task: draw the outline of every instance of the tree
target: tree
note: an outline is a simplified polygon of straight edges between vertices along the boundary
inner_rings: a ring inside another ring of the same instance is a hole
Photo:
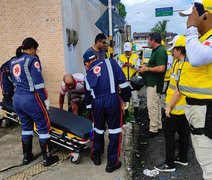
[[[166,27],[167,29],[167,24],[168,20],[162,20],[164,21],[159,21],[151,30],[151,32],[157,32],[161,34],[163,40],[165,40],[167,34]]]
[[[119,13],[119,15],[123,18],[125,18],[127,14],[126,9],[124,4],[120,2],[117,6]]]

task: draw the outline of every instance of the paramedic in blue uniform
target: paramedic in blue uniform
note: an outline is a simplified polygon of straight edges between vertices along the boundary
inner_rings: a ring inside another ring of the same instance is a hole
[[[50,133],[49,135],[50,127],[50,123],[49,116],[47,111],[49,108],[50,104],[46,90],[44,84],[44,82],[41,71],[41,63],[37,54],[37,49],[39,45],[33,38],[29,37],[23,41],[21,46],[17,48],[16,53],[16,57],[11,62],[10,66],[10,70],[12,75],[12,79],[16,87],[13,104],[16,112],[20,119],[22,127],[22,136],[23,156],[24,154],[23,163],[24,165],[30,163],[33,158],[32,149],[33,127],[34,122],[38,131],[39,137],[40,146],[42,151],[43,159],[43,165],[48,166],[59,160],[58,157],[50,154],[51,147],[50,146]]]
[[[87,109],[91,108],[94,126],[93,129],[93,146],[91,152],[91,156],[93,161],[95,165],[101,165],[101,149],[104,139],[104,133],[105,123],[107,123],[109,135],[108,157],[106,169],[106,172],[110,173],[117,169],[121,168],[121,163],[119,160],[121,144],[122,120],[122,102],[120,96],[124,102],[129,102],[131,95],[131,89],[127,81],[125,76],[116,61],[112,59],[107,59],[97,60],[95,53],[91,51],[88,51],[83,54],[84,63],[86,70],[85,85],[86,95],[85,93],[86,105]]]
[[[2,91],[2,95],[3,97],[2,102],[8,106],[12,108],[8,109],[7,108],[8,112],[12,113],[13,109],[12,111],[13,106],[12,104],[14,92],[14,85],[11,79],[11,75],[10,73],[9,66],[10,62],[14,57],[4,63],[1,67],[0,70],[1,74],[0,75],[0,83]],[[13,120],[7,119],[6,120],[5,126],[7,127],[13,124],[12,121]],[[0,127],[2,123],[2,122],[1,118],[0,121]]]

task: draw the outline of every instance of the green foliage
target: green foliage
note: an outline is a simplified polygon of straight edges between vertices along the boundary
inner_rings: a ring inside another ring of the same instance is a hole
[[[125,18],[127,14],[125,7],[125,5],[124,4],[120,2],[117,6],[119,13],[119,15],[123,18]]]
[[[157,32],[161,34],[163,40],[165,40],[167,34],[166,27],[167,29],[167,24],[168,20],[162,20],[164,21],[159,21],[151,30],[151,32]]]

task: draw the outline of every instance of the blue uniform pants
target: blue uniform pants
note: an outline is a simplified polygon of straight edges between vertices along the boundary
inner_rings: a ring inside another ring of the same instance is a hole
[[[49,132],[50,128],[50,122],[49,118],[48,113],[43,103],[37,94],[38,93],[31,93],[29,94],[15,94],[13,104],[16,112],[20,119],[22,126],[22,141],[27,142],[33,134],[33,127],[35,122],[36,126],[36,127],[38,131],[39,137],[40,142],[46,142],[46,140],[50,138]]]
[[[121,136],[122,124],[122,116],[121,103],[119,95],[116,93],[112,94],[110,94],[99,97],[97,97],[94,101],[92,106],[93,112],[94,127],[93,136],[93,141],[92,156],[99,155],[100,155],[101,151],[104,141],[104,131],[105,125],[107,122],[109,135],[108,158],[108,164],[115,165],[118,161],[120,155],[121,147],[121,142],[122,134]]]

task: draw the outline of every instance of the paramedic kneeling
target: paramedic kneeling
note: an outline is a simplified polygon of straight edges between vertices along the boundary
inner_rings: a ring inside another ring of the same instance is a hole
[[[85,93],[86,107],[92,109],[94,126],[93,131],[93,145],[92,149],[91,154],[92,159],[95,165],[101,165],[101,157],[100,157],[102,146],[104,139],[104,133],[105,123],[107,123],[109,135],[108,157],[107,161],[106,172],[110,173],[117,169],[121,168],[121,163],[119,160],[121,144],[122,130],[122,111],[121,106],[122,102],[120,99],[120,95],[124,102],[129,102],[131,95],[131,89],[127,81],[125,76],[122,71],[117,62],[112,59],[98,60],[95,54],[91,51],[88,51],[83,54],[84,63],[87,73],[85,80]],[[121,92],[119,97],[119,88]]]
[[[187,104],[185,114],[187,119],[190,124],[192,134],[191,136],[192,142],[195,152],[196,157],[203,171],[203,178],[206,180],[212,180],[212,0],[203,0],[202,3],[195,3],[195,6],[191,9],[181,12],[180,11],[180,15],[189,15],[187,23],[186,44],[186,49],[188,60],[189,61],[185,62],[181,71],[178,86],[180,92],[186,96],[186,100]],[[202,6],[204,11],[200,17],[196,7]]]
[[[50,133],[49,135],[50,127],[50,123],[49,116],[47,111],[50,105],[46,90],[45,91],[44,82],[41,72],[41,63],[36,53],[37,52],[38,44],[34,39],[29,37],[23,41],[21,46],[17,48],[16,53],[16,57],[11,62],[10,67],[10,71],[12,74],[12,79],[16,87],[13,104],[16,112],[20,119],[22,127],[22,138],[23,154],[24,156],[23,161],[23,165],[29,164],[33,159],[32,148],[33,130],[33,126],[35,122],[39,137],[40,147],[41,147],[43,158],[43,165],[48,166],[59,160],[58,156],[52,156],[50,153],[51,149],[50,144]]]

